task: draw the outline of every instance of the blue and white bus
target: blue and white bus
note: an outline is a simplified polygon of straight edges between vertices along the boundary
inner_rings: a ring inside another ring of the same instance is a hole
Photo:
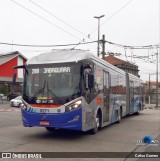
[[[28,60],[24,66],[14,68],[24,68],[24,73],[23,92],[22,96],[23,100],[21,107],[23,125],[26,127],[35,127],[33,126],[45,127],[48,131],[52,131],[57,128],[85,131],[90,131],[95,134],[99,129],[115,122],[120,122],[122,117],[135,113],[139,114],[140,110],[142,110],[143,98],[143,83],[141,79],[133,75],[127,73],[101,59],[89,52],[81,50],[69,50],[56,50],[36,56]]]

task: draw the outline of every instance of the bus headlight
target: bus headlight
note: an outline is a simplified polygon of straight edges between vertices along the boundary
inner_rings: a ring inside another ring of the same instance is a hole
[[[77,101],[72,104],[65,107],[65,111],[68,112],[77,108],[81,106],[81,102],[83,101],[79,100]]]
[[[27,107],[23,102],[20,106],[22,109],[27,110]]]
[[[24,101],[23,100],[20,106],[20,107],[26,111],[27,111],[28,107],[29,109],[29,104],[28,104]]]
[[[20,107],[24,109],[25,111],[27,108],[28,107],[23,104],[25,103],[21,103]]]

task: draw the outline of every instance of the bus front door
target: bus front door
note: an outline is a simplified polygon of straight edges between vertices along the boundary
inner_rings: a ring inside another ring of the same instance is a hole
[[[130,114],[134,113],[134,82],[132,81],[130,81]]]
[[[104,101],[103,112],[103,123],[110,121],[109,120],[109,104],[110,100],[109,96],[110,90],[109,75],[109,73],[108,72],[104,72],[103,77],[103,90],[104,98],[103,103]]]

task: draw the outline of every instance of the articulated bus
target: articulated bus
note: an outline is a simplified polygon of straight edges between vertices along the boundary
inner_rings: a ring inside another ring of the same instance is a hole
[[[26,127],[35,127],[33,126],[45,127],[48,131],[52,131],[57,128],[74,130],[85,131],[90,131],[94,134],[101,128],[106,126],[115,122],[120,122],[122,117],[135,113],[138,114],[142,110],[143,100],[143,83],[141,79],[131,74],[127,73],[99,58],[90,52],[81,50],[67,50],[57,50],[42,54],[29,59],[25,65],[14,67],[16,68],[24,68],[24,76],[22,100],[21,109],[23,125]]]

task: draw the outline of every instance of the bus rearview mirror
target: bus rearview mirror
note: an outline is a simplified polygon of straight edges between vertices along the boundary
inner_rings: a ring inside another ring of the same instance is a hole
[[[86,80],[86,88],[89,88],[90,89],[94,87],[94,75],[90,74],[86,74],[85,78]]]
[[[17,75],[15,72],[13,75],[13,81],[12,81],[14,85],[16,83],[16,79]]]
[[[94,75],[88,75],[88,86],[89,88],[93,88],[94,86]]]

